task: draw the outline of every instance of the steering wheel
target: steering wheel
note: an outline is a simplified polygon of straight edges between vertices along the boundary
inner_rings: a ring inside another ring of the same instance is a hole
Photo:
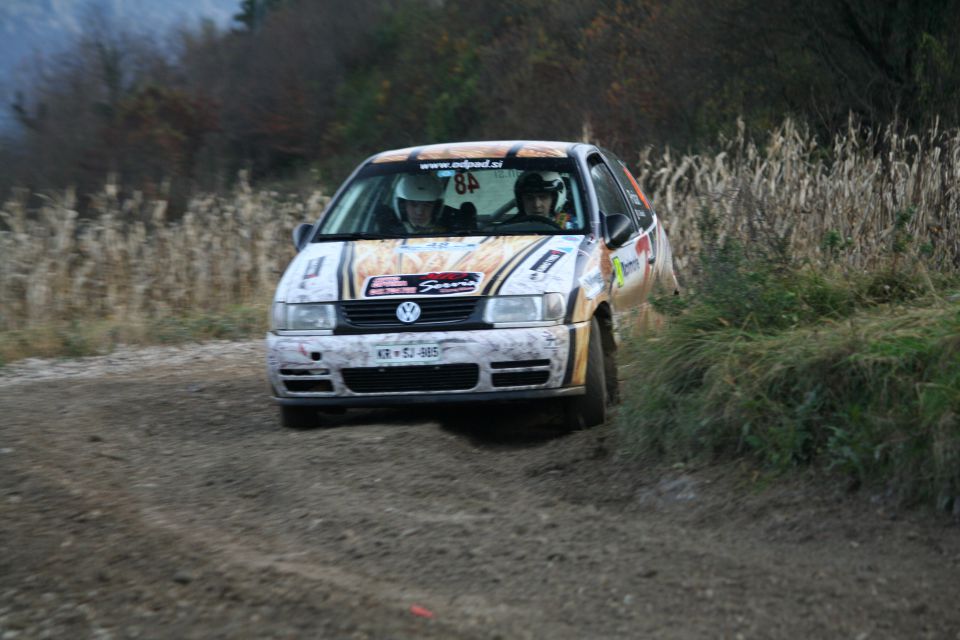
[[[563,227],[558,223],[552,219],[541,216],[536,216],[523,214],[507,220],[501,223],[501,225],[505,226],[517,224],[529,223],[542,225],[551,229],[559,230],[563,230]]]

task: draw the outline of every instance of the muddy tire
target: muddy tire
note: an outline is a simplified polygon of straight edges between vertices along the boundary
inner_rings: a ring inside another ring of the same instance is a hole
[[[583,429],[604,423],[607,417],[608,399],[608,391],[606,381],[606,366],[603,348],[600,324],[595,316],[591,322],[589,338],[587,366],[584,395],[567,398],[564,410],[564,427],[569,430]]]
[[[309,429],[319,426],[319,419],[317,410],[313,407],[305,406],[298,406],[280,405],[280,417],[282,426],[286,428],[295,429]]]

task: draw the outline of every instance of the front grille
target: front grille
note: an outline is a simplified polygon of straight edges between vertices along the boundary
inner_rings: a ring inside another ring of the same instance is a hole
[[[478,382],[479,368],[478,364],[468,363],[466,364],[432,365],[349,368],[342,370],[344,381],[348,388],[355,393],[377,393],[415,391],[442,391],[465,390],[474,388]]]
[[[300,393],[329,393],[333,391],[333,387],[330,380],[285,380],[284,383],[289,392]]]
[[[428,299],[420,298],[412,300],[421,307],[421,315],[415,323],[407,324],[400,322],[396,315],[397,307],[408,299],[343,301],[341,304],[342,313],[347,323],[355,327],[414,327],[422,325],[452,324],[468,320],[472,315],[480,299],[474,297],[446,297],[448,298]]]
[[[535,385],[540,385],[547,382],[550,375],[550,371],[524,371],[522,372],[504,372],[492,374],[491,379],[494,387],[505,387]]]
[[[538,359],[534,360],[499,361],[491,362],[491,368],[496,369],[523,368],[528,367],[544,367],[550,365],[550,360],[546,359]]]
[[[307,376],[328,375],[330,370],[325,368],[323,369],[280,369],[279,373],[282,376]]]

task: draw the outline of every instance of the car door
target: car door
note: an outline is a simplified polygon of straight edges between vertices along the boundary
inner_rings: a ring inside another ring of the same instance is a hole
[[[628,200],[630,212],[639,231],[636,237],[632,241],[642,277],[642,296],[644,300],[652,287],[654,267],[660,257],[660,242],[656,217],[653,210],[638,183],[624,163],[610,152],[604,150],[603,154]]]
[[[644,300],[644,281],[648,270],[640,263],[637,252],[637,242],[640,232],[633,212],[611,168],[599,152],[588,157],[590,178],[597,197],[601,215],[622,214],[631,219],[633,228],[630,240],[620,247],[610,247],[608,258],[611,262],[612,273],[611,302],[618,327],[625,319],[625,314],[629,315],[638,311]]]

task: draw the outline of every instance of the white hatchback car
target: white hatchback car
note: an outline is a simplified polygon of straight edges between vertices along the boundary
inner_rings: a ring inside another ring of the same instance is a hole
[[[648,294],[657,280],[676,289],[669,242],[649,202],[624,163],[606,151],[589,144],[519,141],[441,144],[383,152],[366,160],[337,192],[318,222],[298,226],[293,237],[299,251],[277,287],[267,341],[268,376],[285,426],[302,427],[319,424],[319,409],[437,403],[506,401],[554,398],[564,402],[564,424],[572,429],[604,422],[609,404],[617,400],[616,356],[619,328],[643,315]]]

